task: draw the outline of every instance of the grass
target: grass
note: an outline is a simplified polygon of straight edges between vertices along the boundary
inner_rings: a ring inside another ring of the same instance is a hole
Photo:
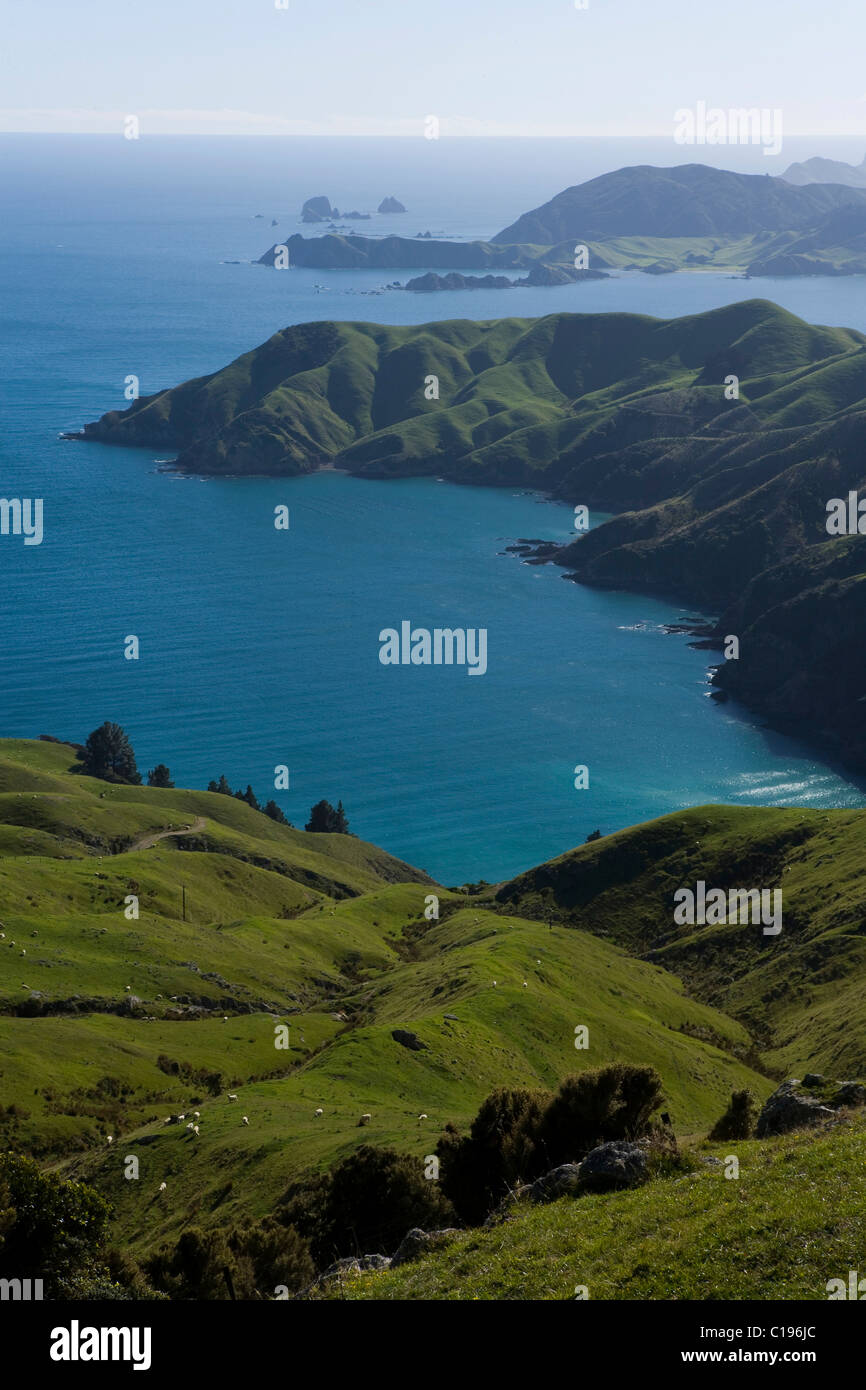
[[[694,1170],[657,1179],[633,1191],[561,1199],[545,1207],[518,1208],[502,1225],[461,1234],[437,1251],[397,1269],[344,1281],[338,1296],[354,1299],[403,1300],[573,1300],[580,1285],[590,1300],[825,1300],[828,1281],[863,1267],[863,1211],[866,1200],[866,1122],[857,1117],[821,1134],[800,1133],[766,1141],[739,1141],[725,1145],[703,1145],[689,1152]],[[725,1177],[725,1160],[732,1154],[739,1160],[739,1178]],[[717,1157],[720,1166],[707,1167],[700,1157]]]

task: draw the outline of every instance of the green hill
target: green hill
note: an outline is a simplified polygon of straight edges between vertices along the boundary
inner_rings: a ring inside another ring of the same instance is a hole
[[[552,315],[537,320],[451,321],[408,327],[323,322],[288,328],[222,370],[137,402],[84,427],[83,439],[177,449],[180,471],[209,474],[300,474],[331,463],[363,477],[387,478],[429,474],[481,485],[540,487],[558,497],[619,514],[571,544],[542,554],[588,584],[663,592],[722,615],[703,635],[718,648],[729,633],[740,638],[740,659],[728,662],[715,678],[720,693],[740,698],[778,725],[831,744],[834,757],[866,767],[866,741],[859,712],[866,690],[866,669],[847,633],[863,631],[866,610],[857,540],[826,534],[827,502],[866,485],[862,440],[866,416],[866,337],[852,330],[812,326],[766,301],[748,301],[673,321],[628,314]],[[727,399],[725,382],[736,376],[739,396]],[[438,398],[426,399],[431,378],[438,382]]]
[[[0,943],[0,1132],[4,1142],[97,1185],[116,1204],[118,1234],[142,1251],[196,1219],[213,1225],[271,1211],[291,1180],[343,1157],[364,1141],[426,1156],[448,1121],[468,1122],[487,1093],[501,1084],[554,1086],[568,1073],[616,1059],[651,1062],[664,1079],[667,1105],[681,1133],[704,1132],[738,1086],[766,1096],[773,1082],[755,1067],[753,1041],[745,1025],[685,992],[677,975],[585,930],[538,921],[433,885],[423,875],[350,836],[318,836],[281,827],[230,796],[105,784],[77,774],[69,745],[7,741],[0,743],[2,932]],[[194,1108],[201,1114],[199,1138],[166,1119]],[[141,1181],[124,1181],[122,1159],[129,1153],[140,1157]],[[396,1029],[412,1032],[424,1046],[412,1051],[392,1036]],[[424,917],[431,890],[440,900],[439,920]],[[275,1048],[275,1027],[289,1025],[288,1049]],[[575,1050],[577,1026],[589,1027],[589,1049]],[[178,831],[142,849],[135,843],[163,831]],[[131,893],[139,899],[139,918],[124,915]],[[171,1195],[155,1206],[154,1195],[164,1180]]]
[[[833,208],[866,201],[863,191],[832,184],[793,185],[781,178],[743,174],[695,163],[663,168],[648,165],[624,167],[562,191],[544,205],[525,214],[492,238],[494,245],[522,243],[554,244],[567,239],[598,240],[627,236],[672,237],[740,236],[757,232],[791,230],[812,225]]]

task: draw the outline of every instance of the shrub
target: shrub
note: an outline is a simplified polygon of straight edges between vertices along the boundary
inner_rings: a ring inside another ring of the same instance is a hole
[[[342,1256],[371,1253],[392,1253],[410,1228],[436,1229],[454,1223],[454,1211],[438,1183],[425,1179],[423,1166],[417,1158],[391,1150],[364,1145],[328,1173],[289,1188],[280,1220],[293,1225],[309,1241],[313,1257],[320,1270]]]
[[[549,1167],[578,1160],[596,1145],[609,1141],[636,1138],[648,1131],[652,1115],[662,1104],[662,1081],[652,1067],[618,1063],[600,1069],[587,1071],[565,1079],[547,1109],[538,1130],[537,1143],[545,1155]]]
[[[47,1297],[57,1297],[62,1286],[72,1278],[84,1278],[102,1270],[101,1249],[110,1213],[109,1206],[98,1193],[85,1184],[65,1181],[52,1174],[43,1174],[34,1160],[11,1153],[0,1154],[0,1278],[42,1278]]]
[[[732,1092],[730,1103],[709,1134],[709,1140],[721,1141],[748,1139],[753,1133],[756,1117],[756,1101],[748,1089]]]
[[[542,1159],[536,1150],[535,1135],[540,1121],[551,1098],[548,1092],[501,1088],[486,1098],[473,1122],[468,1136],[463,1137],[452,1125],[447,1127],[435,1150],[442,1163],[442,1189],[463,1220],[471,1224],[479,1223],[511,1187],[538,1175]]]

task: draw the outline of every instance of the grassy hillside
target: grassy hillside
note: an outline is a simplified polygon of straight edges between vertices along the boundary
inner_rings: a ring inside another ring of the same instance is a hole
[[[346,1155],[362,1142],[391,1145],[424,1158],[449,1120],[467,1124],[488,1092],[502,1084],[555,1086],[564,1075],[616,1059],[650,1062],[664,1078],[666,1103],[680,1133],[705,1132],[736,1086],[766,1096],[773,1082],[756,1068],[751,1036],[743,1024],[685,991],[676,973],[584,930],[541,922],[434,886],[421,874],[352,837],[311,835],[280,826],[232,797],[101,783],[79,775],[69,745],[5,740],[0,746],[0,813],[11,836],[0,858],[3,938],[0,942],[0,1132],[4,1142],[96,1184],[116,1204],[118,1234],[136,1250],[146,1250],[193,1219],[212,1225],[271,1211],[291,1180]],[[139,1183],[122,1177],[127,1153],[141,1159]],[[426,1046],[410,1051],[391,1035],[408,1029]],[[439,921],[424,917],[429,892],[439,896]],[[275,1048],[275,1026],[289,1025],[289,1049]],[[589,1049],[575,1050],[576,1026],[589,1027]],[[139,898],[139,919],[124,916],[129,894]],[[199,1138],[185,1129],[194,1108],[201,1114]],[[136,849],[138,841],[168,830],[180,832]]]
[[[862,1215],[866,1198],[866,1122],[861,1117],[825,1135],[797,1134],[768,1141],[705,1145],[693,1152],[694,1171],[672,1174],[633,1191],[562,1199],[546,1207],[522,1208],[502,1225],[461,1234],[434,1253],[390,1271],[345,1280],[330,1296],[354,1299],[409,1300],[418,1299],[573,1300],[578,1286],[585,1287],[589,1300],[827,1300],[827,1281],[862,1266]],[[726,1179],[724,1161],[733,1152],[740,1162],[739,1178]],[[718,1166],[708,1167],[700,1158],[716,1158]]]
[[[861,870],[866,856],[866,815],[858,811],[812,811],[763,808],[699,807],[629,829],[577,849],[496,889],[494,899],[504,909],[598,933],[650,961],[665,965],[684,979],[691,993],[742,1022],[760,1043],[762,1060],[780,1075],[815,1069],[839,1077],[866,1073],[866,891]],[[779,936],[764,936],[759,925],[676,926],[673,919],[675,891],[694,886],[701,879],[710,887],[782,889],[783,927]]]

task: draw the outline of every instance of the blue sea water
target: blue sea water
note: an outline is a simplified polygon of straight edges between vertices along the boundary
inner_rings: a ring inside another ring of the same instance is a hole
[[[0,137],[4,214],[0,239],[0,496],[44,498],[46,535],[41,547],[0,536],[0,735],[33,737],[43,733],[79,740],[106,717],[127,727],[143,769],[165,760],[179,785],[201,786],[218,774],[278,800],[297,825],[318,798],[343,799],[354,831],[449,882],[500,878],[574,846],[596,827],[605,832],[688,805],[710,801],[821,806],[866,804],[862,787],[797,742],[763,730],[746,712],[708,699],[706,656],[663,628],[688,611],[645,596],[587,591],[551,568],[527,566],[504,548],[519,537],[565,539],[572,531],[571,509],[531,494],[450,486],[429,479],[375,484],[328,471],[298,480],[198,480],[160,471],[153,452],[60,441],[59,434],[124,404],[124,379],[134,372],[144,394],[215,369],[288,323],[334,317],[406,323],[438,318],[616,309],[670,316],[750,297],[772,298],[812,321],[866,328],[866,282],[855,280],[746,282],[723,275],[640,276],[566,287],[414,296],[380,289],[400,272],[277,272],[245,263],[296,229],[302,200],[323,192],[342,207],[367,210],[392,193],[410,207],[406,217],[357,224],[359,230],[486,236],[562,187],[623,163],[674,161],[612,142],[461,142],[432,151],[399,141],[110,140],[106,137]],[[484,627],[488,633],[488,673],[475,679],[459,668],[383,667],[378,660],[380,630],[406,619],[417,626]],[[291,790],[272,793],[275,765],[290,766]],[[290,507],[290,531],[274,530],[274,506]],[[575,765],[589,766],[590,789],[573,788]],[[124,638],[140,638],[140,660],[124,660]]]

